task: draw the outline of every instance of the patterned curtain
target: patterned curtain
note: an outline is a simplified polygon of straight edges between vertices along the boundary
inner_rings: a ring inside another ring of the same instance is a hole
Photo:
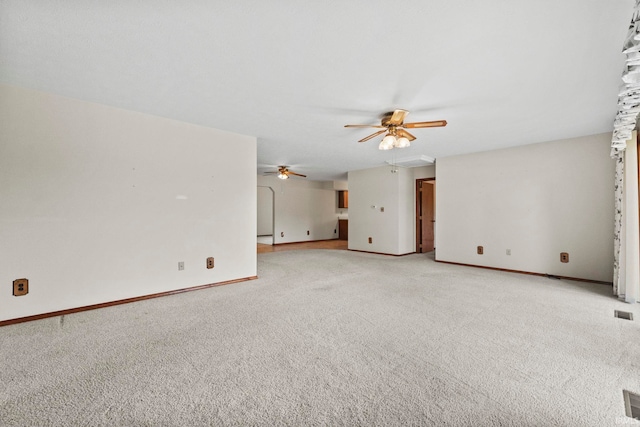
[[[622,51],[626,56],[625,67],[622,74],[622,84],[619,91],[618,100],[618,108],[613,125],[612,148],[612,158],[619,152],[625,150],[627,140],[631,139],[631,135],[637,124],[638,116],[640,112],[640,0],[636,0],[635,6],[627,35],[623,44]]]
[[[625,280],[621,273],[623,250],[623,220],[624,152],[627,141],[632,138],[632,133],[636,129],[640,107],[640,0],[636,0],[634,9],[627,36],[623,44],[622,50],[626,57],[626,64],[622,76],[622,84],[620,88],[618,100],[618,110],[614,122],[611,149],[611,157],[616,162],[615,185],[614,263],[613,292],[617,297],[625,294]]]
[[[614,295],[619,296],[624,295],[624,279],[621,275],[620,269],[621,265],[622,230],[623,218],[623,195],[624,159],[624,151],[616,151],[614,158],[616,163],[615,178],[615,203],[614,207],[615,211],[614,221],[614,266],[613,289]]]

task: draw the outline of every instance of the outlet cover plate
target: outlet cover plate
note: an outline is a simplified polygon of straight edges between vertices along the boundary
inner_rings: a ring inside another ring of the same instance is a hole
[[[20,279],[17,279],[13,281],[13,295],[16,296],[22,296],[28,294],[28,279],[24,278]]]

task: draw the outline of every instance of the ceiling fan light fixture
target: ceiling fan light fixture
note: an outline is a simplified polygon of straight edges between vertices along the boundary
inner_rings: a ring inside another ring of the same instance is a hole
[[[396,140],[395,136],[388,134],[383,138],[379,146],[380,151],[381,150],[388,150],[393,149],[395,144],[396,144]]]
[[[408,138],[404,137],[401,137],[397,139],[394,145],[397,148],[405,148],[410,146],[410,142]]]
[[[289,178],[288,174],[286,174],[282,172],[281,172],[276,176],[280,179],[283,179],[284,180]]]
[[[403,148],[410,147],[410,142],[417,138],[406,129],[413,129],[443,127],[447,125],[447,120],[441,120],[405,123],[404,119],[409,112],[407,110],[397,109],[393,111],[385,113],[381,118],[380,125],[350,124],[344,126],[348,128],[364,128],[371,127],[377,129],[375,132],[359,140],[359,144],[365,142],[384,134],[384,136],[378,147],[381,150],[390,150],[394,148]],[[620,92],[627,94],[637,90],[640,95],[640,81],[637,83],[626,83],[620,88]],[[630,66],[628,72],[635,72],[637,68],[640,75],[640,58],[637,65]]]

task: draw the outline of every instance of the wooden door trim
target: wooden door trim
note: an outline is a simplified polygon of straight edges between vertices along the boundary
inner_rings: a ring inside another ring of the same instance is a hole
[[[415,247],[416,253],[420,253],[420,245],[422,241],[422,232],[420,224],[420,205],[418,202],[420,199],[420,190],[422,182],[430,181],[434,181],[437,179],[434,177],[430,178],[422,178],[416,179],[416,183],[415,204],[415,222],[416,220],[415,235],[416,244]]]

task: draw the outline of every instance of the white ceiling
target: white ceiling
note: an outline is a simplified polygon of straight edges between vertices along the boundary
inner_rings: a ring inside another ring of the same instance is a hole
[[[258,138],[258,172],[264,172],[267,166],[286,165],[314,180],[345,179],[347,171],[384,165],[387,160],[424,155],[435,158],[611,131],[617,105],[617,91],[625,60],[620,50],[632,15],[634,0],[486,0],[482,1],[408,0],[397,2],[371,0],[311,1],[274,0],[196,1],[1,0],[0,5],[0,82],[245,134]],[[344,123],[377,123],[379,115],[396,107],[410,110],[407,121],[448,120],[447,128],[414,130],[418,139],[408,148],[381,152],[377,148],[380,137],[361,145],[355,141],[371,133],[366,129],[344,129]]]

